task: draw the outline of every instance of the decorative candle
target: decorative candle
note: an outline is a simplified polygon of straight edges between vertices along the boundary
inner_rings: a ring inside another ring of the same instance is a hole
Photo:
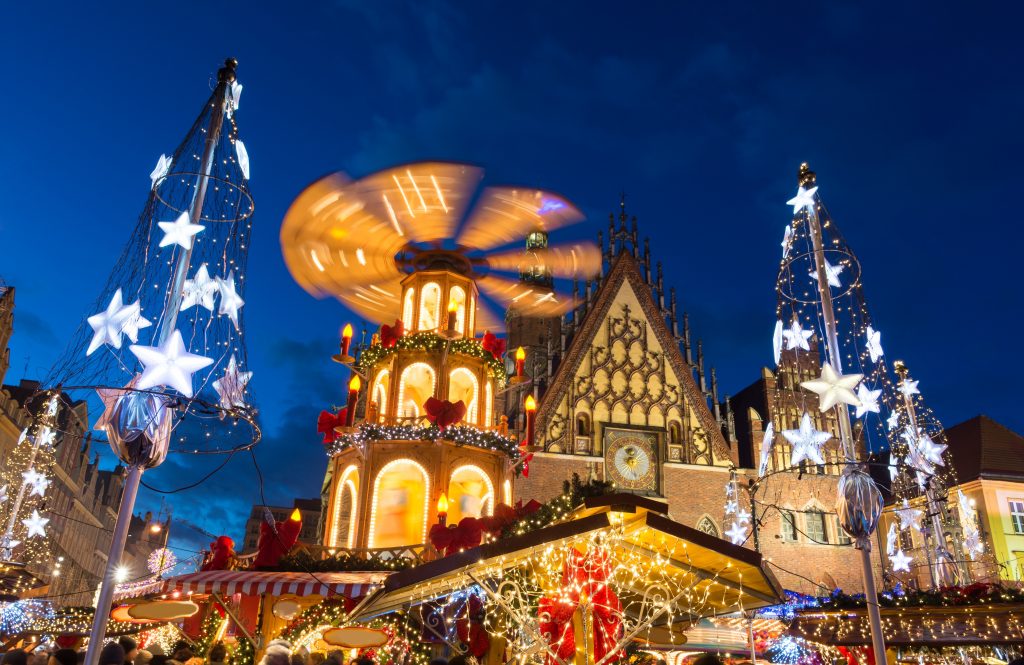
[[[458,306],[456,302],[453,300],[449,302],[447,309],[447,336],[453,336],[456,334],[457,315]]]
[[[437,511],[438,523],[445,526],[449,507],[449,503],[446,494],[442,491],[437,503]]]
[[[351,324],[347,324],[343,327],[340,354],[343,357],[348,357],[351,342],[353,334],[353,329]]]
[[[345,426],[351,426],[354,424],[355,414],[359,391],[361,386],[361,381],[358,375],[354,374],[349,383],[349,390],[347,403],[346,419]]]
[[[526,354],[525,350],[520,345],[515,352],[515,376],[522,378],[524,375],[524,370]]]
[[[524,406],[526,417],[526,447],[529,448],[534,445],[534,435],[535,417],[537,405],[536,401],[532,395],[527,395]]]

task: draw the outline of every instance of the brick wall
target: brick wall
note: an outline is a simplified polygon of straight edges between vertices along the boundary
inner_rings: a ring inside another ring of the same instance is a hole
[[[520,476],[515,479],[513,495],[515,501],[522,499],[524,503],[532,499],[543,503],[561,494],[563,490],[563,482],[572,478],[573,473],[579,474],[584,481],[589,477],[592,463],[579,456],[538,453],[530,463],[529,478]]]

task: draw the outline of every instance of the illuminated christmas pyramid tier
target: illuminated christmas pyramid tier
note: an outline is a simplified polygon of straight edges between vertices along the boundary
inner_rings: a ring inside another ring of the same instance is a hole
[[[554,290],[554,278],[594,276],[600,268],[600,249],[589,243],[549,245],[547,233],[583,219],[569,200],[545,190],[504,186],[480,188],[482,169],[466,164],[427,162],[394,167],[354,181],[339,173],[314,182],[293,201],[282,225],[281,239],[286,263],[298,283],[315,296],[332,295],[357,314],[382,325],[369,347],[360,350],[358,362],[350,354],[351,328],[346,328],[337,361],[354,367],[347,407],[337,414],[322,413],[320,425],[331,459],[325,484],[328,500],[324,545],[330,550],[394,550],[394,556],[421,556],[432,523],[491,515],[499,503],[512,504],[512,479],[525,454],[494,406],[496,397],[507,385],[503,342],[489,333],[501,328],[505,316],[495,316],[484,300],[522,316],[550,316],[564,313],[574,302]],[[519,375],[515,399],[524,399],[529,382]],[[517,360],[517,374],[522,375],[522,360]]]

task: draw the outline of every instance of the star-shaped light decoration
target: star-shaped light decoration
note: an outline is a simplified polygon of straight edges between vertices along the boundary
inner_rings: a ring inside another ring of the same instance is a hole
[[[797,349],[810,350],[808,342],[814,334],[812,330],[803,330],[801,324],[795,316],[789,329],[784,330],[782,334],[785,340],[785,349],[790,350]]]
[[[59,409],[60,403],[59,399],[56,395],[52,398],[51,398],[47,404],[47,415],[51,417],[56,416]]]
[[[767,427],[763,435],[760,450],[760,457],[758,473],[759,477],[765,475],[767,469],[771,447],[774,439],[774,427],[772,422],[769,422]]]
[[[825,412],[837,404],[859,405],[858,397],[853,391],[860,382],[863,376],[862,374],[840,375],[829,362],[822,365],[822,372],[819,379],[805,381],[800,384],[806,390],[816,393],[819,397],[819,411]]]
[[[908,447],[908,454],[905,460],[908,464],[923,474],[931,475],[935,474],[935,464],[944,465],[941,455],[948,446],[937,444],[925,433],[918,429],[916,435],[910,426],[906,426],[902,435]]]
[[[130,346],[130,350],[138,358],[145,368],[138,380],[137,389],[144,390],[158,386],[168,386],[188,397],[193,397],[192,374],[197,371],[213,363],[213,359],[189,353],[184,344],[180,331],[175,330],[165,343],[158,347],[135,345]]]
[[[984,552],[984,545],[981,539],[980,532],[976,529],[972,529],[966,530],[964,543],[972,559]]]
[[[44,518],[40,516],[37,510],[33,510],[32,515],[28,518],[22,520],[22,523],[28,528],[27,535],[28,538],[37,537],[45,537],[45,525],[50,521],[49,518]]]
[[[35,495],[44,496],[46,490],[50,483],[44,474],[38,472],[33,469],[30,469],[22,473],[22,475],[25,485],[31,487],[29,496]]]
[[[913,560],[911,556],[906,555],[902,550],[898,550],[889,558],[894,572],[910,572],[910,564]]]
[[[150,174],[151,182],[151,189],[155,189],[159,181],[167,175],[172,165],[172,158],[162,153],[154,169]]]
[[[239,167],[245,180],[250,180],[250,162],[246,147],[241,140],[236,139],[235,142],[236,153]]]
[[[734,521],[729,529],[724,533],[734,545],[740,545],[745,541],[747,536],[746,529],[738,522]]]
[[[791,465],[795,467],[803,460],[808,460],[818,465],[824,465],[825,461],[821,453],[820,447],[832,437],[829,433],[817,430],[813,427],[809,414],[804,411],[799,429],[782,431],[783,435],[792,445]]]
[[[916,394],[920,394],[918,387],[919,381],[915,380],[904,379],[900,382],[899,391],[904,395],[908,397]]]
[[[731,480],[725,484],[725,491],[727,497],[734,497],[735,491],[734,482]]]
[[[37,442],[40,447],[52,447],[55,441],[56,431],[47,427],[42,427],[37,434]]]
[[[725,505],[725,514],[728,515],[735,514],[738,509],[738,503],[734,500],[728,500]]]
[[[895,458],[888,464],[888,468],[891,482],[895,481],[898,474],[898,467]]]
[[[130,307],[132,308],[132,314],[127,319],[122,327],[122,332],[129,338],[132,343],[138,343],[138,330],[152,326],[152,322],[142,316],[140,301],[136,300]]]
[[[884,355],[884,352],[880,342],[880,332],[874,330],[872,326],[868,325],[866,331],[866,347],[872,362],[875,363]]]
[[[908,501],[904,499],[902,508],[895,511],[900,521],[900,530],[911,528],[921,532],[920,520],[923,515],[923,511],[910,506]]]
[[[122,332],[125,325],[137,312],[137,304],[129,305],[123,305],[122,293],[121,289],[117,289],[105,311],[88,317],[87,322],[93,330],[93,336],[86,351],[86,356],[90,355],[104,344],[108,344],[120,350],[122,341]]]
[[[208,271],[208,265],[204,262],[197,270],[193,278],[185,280],[183,288],[183,298],[179,309],[183,311],[193,306],[200,305],[211,312],[215,310],[215,296],[218,292],[220,287],[218,281],[211,278]]]
[[[238,372],[236,357],[232,354],[223,377],[214,381],[212,385],[220,398],[219,402],[222,407],[229,410],[235,407],[245,407],[244,394],[247,384],[252,376],[253,372]]]
[[[244,300],[237,294],[235,284],[234,272],[232,270],[226,278],[218,280],[221,300],[219,314],[227,316],[233,323],[236,329],[239,330],[238,311],[244,304]]]
[[[827,283],[832,287],[838,288],[842,287],[842,283],[838,276],[844,271],[845,266],[841,265],[832,265],[825,258],[824,263],[824,267],[826,275]],[[818,278],[818,274],[816,270],[810,272],[809,274],[816,282]]]
[[[744,509],[740,509],[736,514],[735,518],[739,524],[746,524],[750,522],[751,514]]]
[[[782,255],[783,259],[789,258],[788,257],[792,247],[793,233],[792,225],[787,225],[784,233],[784,237],[781,243],[782,249]]]
[[[6,503],[8,496],[8,485],[6,484],[0,487],[0,505]]]
[[[898,548],[897,526],[895,522],[891,522],[889,526],[886,539],[887,546],[887,555],[891,557]]]
[[[899,425],[899,416],[897,411],[891,411],[887,419],[887,427],[889,431],[895,430]]]
[[[176,245],[180,246],[186,250],[190,250],[196,235],[205,229],[205,226],[191,223],[189,213],[186,211],[181,213],[177,219],[173,222],[158,222],[158,225],[165,235],[159,243],[159,247],[164,247],[170,245]]]
[[[227,111],[227,115],[230,119],[233,115],[233,113],[239,109],[240,96],[244,87],[236,80],[231,83],[230,88],[230,102]]]
[[[932,464],[939,466],[945,466],[942,455],[948,447],[946,444],[938,444],[927,434],[919,429],[918,434],[916,439],[918,448],[924,458]]]
[[[814,197],[819,187],[816,186],[806,190],[803,186],[799,186],[796,196],[786,202],[789,205],[793,205],[793,214],[795,215],[805,208],[809,208],[813,209],[815,202]]]
[[[781,356],[781,352],[783,348],[784,332],[784,327],[780,318],[776,323],[773,335],[773,347],[774,357],[776,365],[780,365]]]
[[[859,403],[856,407],[855,417],[861,417],[869,413],[880,413],[880,406],[878,400],[882,392],[881,388],[877,390],[872,390],[862,383],[858,386],[856,395]]]

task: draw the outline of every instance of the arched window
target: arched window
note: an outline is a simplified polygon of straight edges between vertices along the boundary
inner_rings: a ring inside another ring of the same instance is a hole
[[[697,522],[697,530],[715,537],[720,537],[720,533],[718,528],[714,522],[709,516],[705,515]]]
[[[590,419],[588,414],[579,411],[576,415],[576,432],[577,436],[591,436]]]
[[[804,509],[804,532],[808,540],[813,543],[824,544],[829,543],[829,537],[825,512],[818,506],[813,504]]]
[[[410,418],[419,416],[424,402],[434,395],[436,382],[435,373],[432,367],[424,362],[418,362],[410,365],[404,369],[401,375],[396,416]]]
[[[796,542],[798,539],[795,514],[790,510],[781,510],[781,532],[782,540],[788,542]]]
[[[469,335],[469,332],[465,329],[466,317],[466,291],[460,286],[455,285],[450,288],[448,306],[454,304],[456,317],[456,330],[464,335]]]
[[[681,426],[679,422],[675,421],[670,421],[668,429],[669,444],[679,445],[682,441],[681,436]]]
[[[512,506],[512,484],[510,480],[506,479],[503,484],[503,502],[508,506]]]
[[[429,476],[421,465],[409,459],[398,459],[385,464],[374,481],[372,505],[368,538],[368,547],[373,548],[401,547],[425,542],[429,510],[428,504],[429,490]]]
[[[340,547],[353,548],[356,529],[359,472],[355,465],[350,465],[344,470],[337,483],[334,504],[334,514],[332,519],[330,545],[334,547]]]
[[[469,324],[466,332],[466,336],[470,337],[475,335],[475,311],[476,307],[475,298],[470,296],[467,307],[469,318]]]
[[[415,290],[412,288],[408,288],[405,292],[404,299],[402,320],[404,325],[407,330],[413,330],[413,327],[415,296]]]
[[[448,520],[454,524],[466,517],[481,517],[493,513],[494,501],[494,490],[493,483],[484,471],[475,465],[465,465],[457,468],[453,471],[450,479],[448,492],[449,504]]]
[[[373,384],[370,401],[376,402],[378,408],[377,413],[383,416],[387,414],[387,402],[390,385],[390,372],[387,370],[382,370],[375,378]]]
[[[485,419],[483,423],[483,427],[491,427],[493,424],[493,382],[489,380],[485,383],[484,409]]]
[[[420,297],[420,309],[417,329],[421,331],[428,330],[433,330],[438,328],[441,305],[441,288],[437,283],[431,282],[424,285],[421,290]]]
[[[467,407],[466,423],[478,424],[478,398],[479,390],[477,378],[469,369],[460,367],[451,371],[449,379],[448,401],[455,402],[463,400]]]

